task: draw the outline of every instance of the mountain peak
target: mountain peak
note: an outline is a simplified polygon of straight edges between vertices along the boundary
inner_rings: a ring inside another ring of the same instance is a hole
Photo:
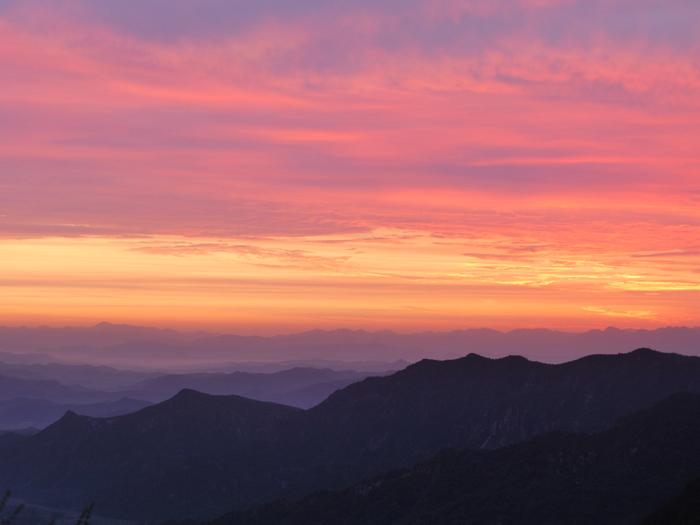
[[[660,356],[664,355],[663,353],[646,347],[642,347],[632,351],[628,353],[631,356],[645,357],[652,356]]]
[[[193,389],[187,388],[182,388],[172,399],[202,399],[207,397],[211,397],[211,395],[203,393]]]

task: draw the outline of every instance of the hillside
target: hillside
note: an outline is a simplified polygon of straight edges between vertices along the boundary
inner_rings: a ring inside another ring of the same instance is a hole
[[[369,378],[338,391],[316,407],[304,410],[232,396],[213,396],[185,390],[169,400],[128,415],[103,419],[78,416],[72,413],[33,437],[0,436],[0,482],[31,502],[79,508],[86,501],[96,500],[98,512],[108,516],[154,522],[170,518],[207,517],[279,498],[297,498],[320,489],[341,489],[373,475],[424,461],[446,447],[475,450],[499,448],[554,431],[588,433],[610,428],[621,416],[650,407],[676,392],[700,392],[700,358],[660,353],[643,349],[623,355],[592,356],[561,365],[544,365],[517,356],[493,360],[474,355],[451,361],[422,361],[390,376]]]
[[[526,442],[492,451],[470,451],[444,450],[434,457],[411,468],[396,471],[364,481],[342,491],[314,493],[295,503],[280,501],[244,512],[229,513],[208,525],[279,525],[304,523],[325,524],[399,525],[480,524],[544,525],[548,524],[593,525],[635,523],[678,491],[687,481],[700,473],[700,395],[677,394],[654,407],[624,418],[612,429],[595,434],[550,433]],[[645,525],[668,523],[668,512],[659,520],[644,521]],[[686,506],[691,500],[685,497]]]

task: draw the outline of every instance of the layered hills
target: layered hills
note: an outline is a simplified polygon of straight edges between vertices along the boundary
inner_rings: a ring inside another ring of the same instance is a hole
[[[101,323],[91,327],[69,328],[52,328],[0,327],[0,360],[18,362],[48,362],[52,359],[65,361],[126,367],[137,365],[159,370],[183,367],[193,370],[209,365],[232,371],[242,363],[250,361],[261,363],[290,360],[290,356],[308,363],[294,366],[309,366],[309,360],[328,359],[352,361],[381,359],[387,361],[402,359],[416,361],[425,358],[448,359],[474,352],[491,357],[501,357],[517,351],[520,355],[543,362],[560,363],[594,353],[605,354],[645,346],[649,346],[661,351],[697,355],[700,347],[700,327],[668,327],[651,330],[626,330],[611,328],[574,333],[543,329],[521,329],[505,332],[487,329],[478,329],[400,334],[387,330],[372,332],[361,330],[314,330],[302,333],[269,337],[209,334],[204,332],[186,333],[151,328]]]
[[[324,368],[298,367],[271,373],[257,373],[237,371],[229,373],[193,373],[165,374],[124,371],[102,366],[51,364],[8,364],[0,362],[0,430],[16,430],[30,427],[43,428],[56,421],[68,410],[84,415],[103,417],[125,414],[169,398],[185,388],[218,395],[234,394],[258,400],[278,402],[307,409],[319,403],[336,390],[379,372],[362,372]]]
[[[108,516],[154,522],[170,518],[205,518],[278,498],[298,498],[319,489],[340,489],[379,473],[427,460],[446,447],[476,450],[494,449],[519,443],[553,431],[589,433],[611,428],[621,416],[649,408],[675,392],[700,392],[700,358],[660,353],[643,349],[628,354],[591,356],[560,365],[539,364],[520,357],[489,359],[473,354],[452,361],[422,361],[390,376],[368,378],[338,391],[317,406],[304,410],[232,396],[214,396],[186,390],[169,400],[131,414],[109,418],[92,418],[71,413],[35,436],[0,436],[0,482],[31,502],[79,507],[94,499],[99,512]],[[686,483],[693,474],[691,467],[677,482]]]
[[[637,523],[679,491],[687,480],[700,473],[700,395],[676,394],[651,408],[621,419],[613,428],[593,434],[549,433],[524,442],[490,451],[445,449],[432,458],[417,465],[366,480],[342,491],[314,493],[296,502],[279,501],[243,512],[233,512],[213,521],[210,525],[280,525],[304,523],[326,524],[401,525],[479,524],[526,525],[567,524],[576,525]],[[644,524],[683,523],[677,518],[698,519],[697,482],[688,487],[682,496],[654,514]]]

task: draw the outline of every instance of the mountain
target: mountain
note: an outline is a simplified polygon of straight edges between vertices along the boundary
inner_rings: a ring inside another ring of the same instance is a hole
[[[372,469],[397,467],[421,460],[445,446],[464,448],[494,448],[521,441],[552,430],[591,432],[611,426],[620,416],[648,407],[675,392],[683,391],[700,393],[700,358],[639,349],[628,354],[590,356],[562,365],[548,365],[513,356],[494,360],[471,354],[461,359],[446,361],[423,360],[387,378],[369,378],[332,394],[328,399],[296,420],[295,446],[306,447],[312,463],[342,462],[360,470],[352,475],[368,475]],[[324,442],[316,444],[312,433],[323,427]]]
[[[464,524],[538,525],[555,524],[612,524],[635,523],[679,490],[687,481],[700,473],[700,395],[676,394],[652,408],[624,418],[612,429],[595,434],[550,433],[525,442],[491,451],[470,451],[444,450],[429,460],[412,467],[369,479],[342,491],[315,493],[293,503],[280,501],[243,512],[233,512],[213,521],[208,525],[279,525],[304,523],[348,525],[413,524],[417,525]],[[685,508],[698,508],[697,489],[693,484],[684,497]],[[668,521],[672,515],[667,511],[656,521],[644,521],[645,525],[680,523]]]
[[[234,394],[258,400],[276,402],[302,408],[308,408],[321,402],[336,390],[375,374],[366,372],[358,372],[350,370],[338,371],[329,369],[305,368],[298,367],[273,373],[254,373],[237,371],[228,374],[212,373],[170,374],[145,380],[135,387],[130,395],[154,401],[161,401],[170,397],[185,388],[215,395],[227,395]]]
[[[363,361],[345,361],[334,359],[330,359],[310,358],[310,359],[267,362],[257,362],[253,361],[247,362],[224,363],[216,366],[216,371],[220,372],[223,371],[229,372],[238,371],[242,371],[254,373],[272,373],[286,370],[294,368],[311,368],[330,369],[336,371],[345,371],[349,370],[361,372],[384,373],[393,372],[404,368],[411,363],[401,359],[391,362],[371,360]],[[209,373],[215,369],[208,369]]]
[[[31,350],[33,347],[26,345],[9,343],[5,342],[2,346],[3,349],[10,350],[12,352],[4,351],[0,351],[0,361],[7,364],[45,364],[57,362],[58,360],[47,354],[43,353],[32,353]]]
[[[362,330],[314,330],[303,333],[270,337],[227,335],[207,337],[186,344],[192,354],[202,359],[237,361],[265,359],[271,361],[286,360],[291,354],[299,359],[331,358],[355,361],[382,358],[386,360],[406,359],[413,362],[427,357],[442,359],[461,356],[474,351],[494,358],[512,354],[515,348],[520,355],[545,362],[560,363],[588,355],[593,348],[598,353],[616,353],[649,345],[662,351],[696,355],[700,346],[700,327],[669,327],[652,330],[622,330],[610,327],[604,330],[592,330],[580,333],[572,333],[543,329],[519,329],[504,333],[488,329],[457,330],[450,332],[428,332],[409,334],[398,334],[388,330],[369,332]],[[128,351],[127,347],[121,347],[114,355]]]
[[[10,343],[30,345],[36,348],[55,348],[86,345],[96,348],[101,348],[136,341],[161,341],[184,342],[214,336],[214,334],[203,332],[186,333],[168,329],[163,329],[126,325],[118,325],[106,322],[89,327],[69,327],[57,328],[42,326],[36,328],[24,327],[8,327],[0,326],[0,347]]]
[[[153,373],[119,370],[105,366],[99,366],[53,363],[34,363],[30,364],[18,363],[7,363],[0,360],[0,374],[5,377],[11,377],[19,379],[48,380],[53,380],[67,386],[77,386],[95,390],[111,390],[128,389],[146,380],[163,375],[162,373]]]
[[[99,403],[73,404],[59,404],[46,399],[15,398],[13,399],[0,401],[0,430],[19,430],[29,428],[43,428],[57,421],[68,411],[73,411],[79,414],[97,417],[110,417],[134,412],[151,404],[147,401],[125,398]]]
[[[79,402],[84,398],[85,388],[76,386],[66,386],[54,380],[23,379],[0,375],[0,400],[4,400],[22,397],[36,399],[53,399],[59,402]]]
[[[688,484],[681,493],[663,506],[650,514],[640,525],[695,525],[700,523],[700,476]]]
[[[217,395],[235,394],[254,399],[281,403],[306,409],[321,402],[334,391],[374,374],[370,372],[336,371],[330,369],[298,368],[271,373],[234,372],[229,374],[218,373],[162,374],[118,370],[104,366],[49,364],[9,364],[0,362],[0,429],[43,428],[56,421],[68,410],[81,414],[102,417],[124,414],[167,399],[186,388]]]
[[[171,399],[131,414],[110,418],[92,418],[69,412],[60,420],[34,436],[23,438],[16,435],[0,436],[2,484],[13,487],[15,495],[49,506],[78,508],[94,500],[102,514],[118,516],[127,512],[136,518],[186,515],[194,509],[206,514],[208,508],[220,509],[220,501],[227,499],[227,491],[243,490],[247,495],[258,487],[244,485],[255,469],[270,469],[279,427],[300,411],[292,407],[255,401],[236,396],[211,396],[190,390],[184,390]],[[231,473],[235,473],[233,483],[227,483]]]
[[[167,401],[124,416],[104,419],[90,418],[71,413],[33,437],[0,436],[0,486],[12,487],[15,493],[32,502],[79,507],[94,499],[100,512],[109,516],[153,522],[170,518],[204,517],[280,498],[297,498],[322,488],[339,489],[376,474],[426,460],[443,448],[495,449],[554,431],[589,433],[609,428],[623,415],[648,408],[677,391],[700,393],[700,358],[641,349],[627,354],[591,356],[560,365],[548,365],[517,357],[490,359],[473,354],[451,361],[424,360],[388,377],[371,377],[338,391],[314,408],[303,410],[231,396],[213,396],[186,390]]]
[[[590,354],[592,349],[601,354],[614,354],[647,345],[665,352],[698,355],[700,346],[700,327],[668,327],[651,330],[623,330],[612,328],[573,333],[542,329],[521,329],[505,332],[487,329],[475,329],[407,334],[399,334],[386,330],[371,332],[360,330],[314,330],[302,333],[269,337],[209,334],[202,332],[187,333],[151,328],[101,323],[92,327],[64,328],[16,328],[0,327],[0,351],[14,354],[43,353],[64,361],[117,366],[131,368],[137,366],[155,370],[188,368],[201,370],[219,366],[221,371],[229,371],[252,361],[260,366],[274,362],[289,361],[291,355],[299,362],[292,366],[315,366],[313,360],[360,361],[378,360],[392,362],[401,359],[416,361],[424,358],[445,359],[476,352],[489,357],[503,357],[516,351],[527,358],[550,363],[561,363]],[[365,370],[351,365],[350,369]]]

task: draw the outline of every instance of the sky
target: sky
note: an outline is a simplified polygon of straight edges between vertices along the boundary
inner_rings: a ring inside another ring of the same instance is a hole
[[[153,0],[0,0],[0,325],[59,326],[109,322],[266,335],[318,328],[389,329],[404,332],[480,327],[502,329],[541,327],[575,331],[607,327],[700,326],[700,3],[695,0]]]

